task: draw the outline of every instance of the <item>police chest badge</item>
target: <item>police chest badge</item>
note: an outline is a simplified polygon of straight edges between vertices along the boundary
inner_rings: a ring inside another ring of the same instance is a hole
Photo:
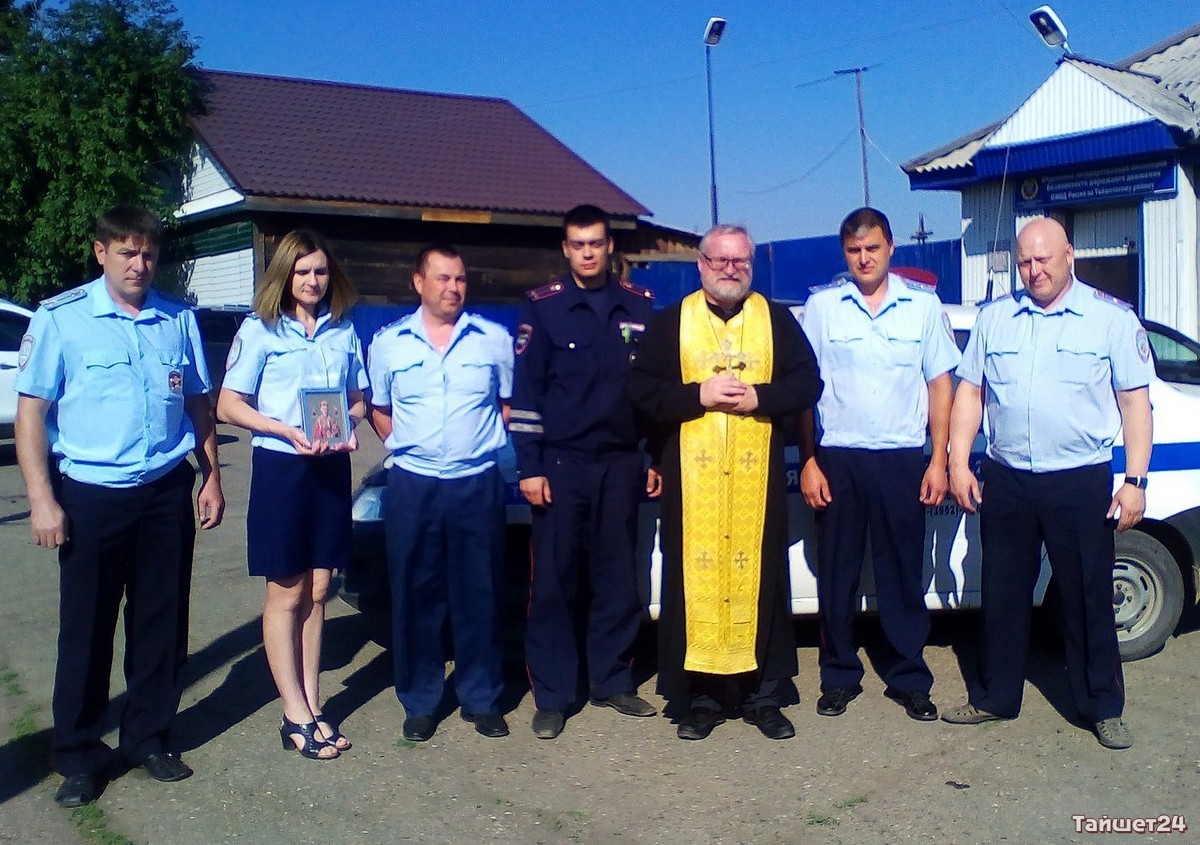
[[[35,340],[32,334],[27,333],[23,337],[20,344],[17,361],[19,370],[23,371],[26,366],[34,348]]]
[[[174,394],[181,394],[183,389],[183,377],[181,372],[177,370],[171,370],[168,376],[168,384],[170,392]]]
[[[640,338],[641,334],[645,331],[645,324],[632,321],[620,321],[619,328],[622,339],[627,347],[631,347],[628,360],[632,363],[636,358],[637,352],[637,342]]]
[[[1137,350],[1140,358],[1144,363],[1150,359],[1151,351],[1147,333],[1144,329],[1140,329],[1137,334],[1136,339]]]
[[[526,349],[531,339],[533,330],[531,324],[519,324],[514,347],[515,355],[521,355]]]

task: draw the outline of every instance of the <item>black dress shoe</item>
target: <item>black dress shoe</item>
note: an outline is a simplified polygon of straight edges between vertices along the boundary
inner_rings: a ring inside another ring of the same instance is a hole
[[[474,713],[462,711],[461,715],[463,720],[474,724],[476,732],[488,738],[497,738],[507,736],[509,732],[508,726],[502,715],[496,712]]]
[[[744,711],[743,718],[745,722],[756,726],[765,737],[774,740],[788,739],[795,736],[795,730],[793,725],[781,712],[778,706],[764,706],[759,708]]]
[[[94,802],[101,794],[103,790],[103,783],[98,776],[90,774],[68,776],[60,786],[54,798],[56,804],[65,808],[75,808]]]
[[[906,714],[912,719],[920,721],[935,721],[938,716],[938,711],[927,693],[920,691],[914,691],[902,692],[887,690],[885,696],[901,704],[905,709]]]
[[[722,712],[711,708],[694,707],[679,721],[677,729],[678,738],[684,740],[701,740],[707,738],[715,727],[725,722]]]
[[[434,734],[437,725],[431,716],[410,716],[405,719],[402,729],[404,739],[415,742],[424,742],[429,740]]]
[[[142,768],[156,781],[169,783],[183,780],[193,775],[193,770],[182,761],[178,755],[170,752],[160,752],[148,755],[141,763]]]
[[[554,739],[561,734],[565,724],[565,718],[562,711],[537,709],[532,717],[531,728],[535,736],[540,739]]]
[[[844,714],[848,704],[862,692],[861,686],[854,688],[831,688],[824,691],[818,700],[816,706],[817,713],[826,716],[838,716]]]
[[[591,698],[590,702],[593,706],[613,708],[623,715],[635,717],[653,717],[657,712],[653,705],[634,693],[626,692],[615,694],[605,698]]]

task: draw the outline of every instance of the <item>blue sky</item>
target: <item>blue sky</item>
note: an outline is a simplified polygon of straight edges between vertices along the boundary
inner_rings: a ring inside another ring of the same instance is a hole
[[[685,229],[704,230],[710,218],[703,28],[712,14],[728,18],[728,30],[713,54],[717,178],[722,221],[747,224],[758,242],[833,233],[844,214],[862,203],[862,185],[853,76],[831,78],[834,70],[865,65],[864,93],[872,203],[890,215],[900,244],[915,230],[919,211],[938,240],[959,232],[958,194],[910,191],[899,164],[1012,112],[1052,72],[1058,53],[1042,45],[1027,20],[1037,1],[985,0],[882,2],[666,2],[615,0],[603,3],[368,0],[254,0],[180,0],[175,4],[186,29],[199,43],[198,61],[208,68],[507,98],[652,211],[656,222]],[[1200,21],[1200,11],[1190,3],[1134,0],[1061,0],[1052,4],[1068,28],[1073,52],[1113,63]]]

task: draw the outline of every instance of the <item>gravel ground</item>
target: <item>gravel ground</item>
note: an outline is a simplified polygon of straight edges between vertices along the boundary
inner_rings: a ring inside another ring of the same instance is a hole
[[[47,773],[46,760],[57,616],[55,556],[28,544],[28,510],[11,447],[0,447],[0,541],[9,580],[0,605],[0,843],[120,842],[145,843],[325,843],[460,842],[538,843],[1049,842],[1200,842],[1196,832],[1101,835],[1077,832],[1073,818],[1180,816],[1200,827],[1200,746],[1195,716],[1200,677],[1200,622],[1192,612],[1162,653],[1126,666],[1129,720],[1137,743],[1125,753],[1104,750],[1085,726],[1074,725],[1052,625],[1041,622],[1022,717],[1016,721],[968,727],[910,721],[869,671],[864,693],[840,719],[817,716],[816,635],[812,622],[798,622],[801,704],[786,711],[796,723],[797,739],[771,743],[739,720],[723,724],[705,742],[680,743],[666,718],[629,719],[607,709],[584,707],[556,742],[535,741],[527,725],[534,709],[517,667],[512,667],[510,737],[489,741],[452,714],[429,743],[412,745],[399,737],[403,714],[391,691],[389,656],[369,635],[365,620],[336,600],[331,602],[325,645],[327,712],[339,718],[356,747],[336,762],[318,763],[279,750],[279,708],[263,655],[259,627],[261,586],[244,575],[244,520],[249,450],[245,437],[222,426],[228,512],[224,526],[199,538],[193,589],[192,657],[175,740],[197,775],[179,784],[158,784],[137,770],[110,784],[93,815],[59,810],[51,801],[60,778]],[[964,700],[963,670],[970,671],[975,619],[969,615],[937,619],[928,657],[936,678],[934,701],[947,708]],[[381,453],[372,441],[355,460],[360,472]],[[85,839],[76,822],[101,826],[110,839]],[[862,625],[868,656],[877,633],[872,619]],[[642,693],[661,707],[647,676]],[[653,627],[649,627],[643,652],[653,656]]]

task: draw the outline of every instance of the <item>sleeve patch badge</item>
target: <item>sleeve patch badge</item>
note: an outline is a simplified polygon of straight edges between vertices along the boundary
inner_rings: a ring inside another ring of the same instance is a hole
[[[242,345],[240,334],[235,336],[231,344],[225,367],[226,371],[231,370],[240,356]]]
[[[1136,336],[1136,343],[1138,354],[1142,361],[1145,362],[1149,360],[1151,355],[1151,349],[1147,333],[1144,329],[1140,329]]]
[[[514,347],[515,354],[520,355],[525,351],[532,337],[533,329],[530,324],[519,324]]]
[[[33,351],[35,343],[34,335],[26,333],[22,338],[18,354],[18,368],[23,372]]]

